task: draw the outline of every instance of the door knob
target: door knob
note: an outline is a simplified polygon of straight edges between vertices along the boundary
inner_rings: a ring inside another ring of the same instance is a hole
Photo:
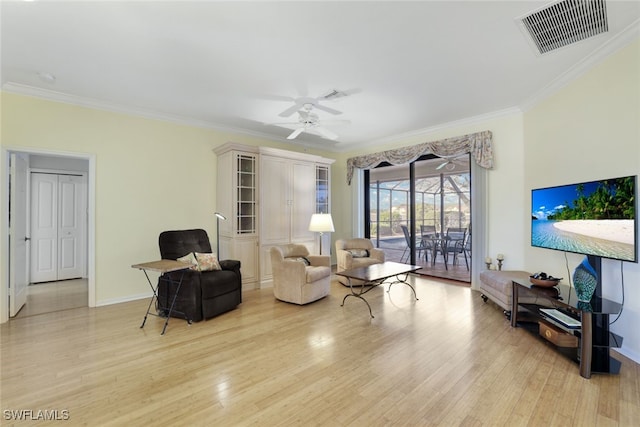
[[[24,240],[27,241],[31,240],[30,239],[30,238],[25,236]]]

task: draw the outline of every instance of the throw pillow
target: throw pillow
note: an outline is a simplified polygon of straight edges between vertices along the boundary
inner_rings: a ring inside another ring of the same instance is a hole
[[[198,271],[198,263],[196,259],[195,255],[192,251],[191,253],[177,259],[177,261],[184,262],[192,265],[189,269]]]
[[[195,255],[197,262],[199,271],[205,271],[220,270],[222,269],[218,261],[216,254],[210,253],[197,253],[196,251]]]
[[[301,261],[307,266],[311,265],[310,264],[310,262],[307,258],[303,257],[298,257],[294,259],[297,261]]]
[[[356,258],[369,257],[369,251],[365,249],[352,249],[347,252],[350,252],[353,258]]]

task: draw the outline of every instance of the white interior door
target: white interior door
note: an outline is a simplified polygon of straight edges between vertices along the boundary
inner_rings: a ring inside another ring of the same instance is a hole
[[[32,185],[31,202],[31,282],[35,283],[83,277],[84,272],[84,242],[85,182],[84,177],[73,175],[60,175],[44,173],[32,173],[31,178]]]
[[[34,283],[58,280],[57,272],[58,258],[58,176],[54,174],[38,173],[31,173],[31,282]]]
[[[26,235],[27,201],[27,160],[20,155],[11,154],[10,199],[10,225],[9,229],[10,241],[10,256],[9,279],[10,317],[14,317],[26,302],[28,281],[27,276],[27,239]]]
[[[84,268],[83,260],[84,256],[83,244],[83,219],[84,181],[82,176],[59,175],[58,180],[59,205],[58,212],[58,266],[57,279],[61,280],[82,277]]]

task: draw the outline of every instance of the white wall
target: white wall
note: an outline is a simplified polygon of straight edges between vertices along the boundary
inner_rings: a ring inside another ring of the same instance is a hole
[[[159,259],[158,236],[165,229],[204,228],[213,242],[215,238],[216,158],[213,148],[229,141],[252,145],[265,145],[281,148],[286,144],[239,135],[92,109],[2,92],[1,107],[0,152],[15,151],[68,153],[94,156],[96,173],[95,210],[95,304],[100,305],[149,296],[151,291],[142,273],[131,268],[132,264]],[[2,202],[0,232],[0,286],[6,296],[8,257],[6,246],[7,202],[8,198],[7,163],[0,161],[0,198]],[[0,305],[0,319],[6,318],[7,307],[4,303]],[[36,163],[31,166],[44,166],[52,163]],[[327,153],[313,153],[327,157]]]
[[[47,169],[60,171],[89,172],[89,160],[47,155],[29,155],[29,167],[33,169]]]
[[[615,54],[548,99],[538,104],[524,115],[524,132],[525,136],[524,169],[525,183],[523,193],[530,194],[531,189],[550,186],[640,174],[640,41],[636,41]],[[640,334],[636,326],[640,323],[640,267],[638,263],[622,263],[625,284],[624,311],[619,320],[612,326],[612,330],[624,337],[622,353],[640,362]],[[529,271],[543,271],[566,279],[583,257],[569,253],[569,272],[565,266],[564,255],[560,252],[526,246],[525,265]],[[617,301],[622,301],[620,263],[603,259],[603,295]],[[527,212],[531,212],[530,197],[526,202]],[[530,223],[527,223],[527,235],[530,231]]]

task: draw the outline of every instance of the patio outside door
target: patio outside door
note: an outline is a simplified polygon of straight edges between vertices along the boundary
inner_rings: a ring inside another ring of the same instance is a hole
[[[365,173],[368,199],[367,223],[369,235],[375,246],[384,250],[387,260],[423,265],[420,273],[462,281],[470,283],[470,247],[465,246],[462,238],[458,246],[445,244],[454,241],[447,238],[447,230],[465,229],[468,237],[471,230],[471,180],[469,159],[460,157],[453,161],[433,156],[424,156],[414,163],[400,166],[382,165]]]

